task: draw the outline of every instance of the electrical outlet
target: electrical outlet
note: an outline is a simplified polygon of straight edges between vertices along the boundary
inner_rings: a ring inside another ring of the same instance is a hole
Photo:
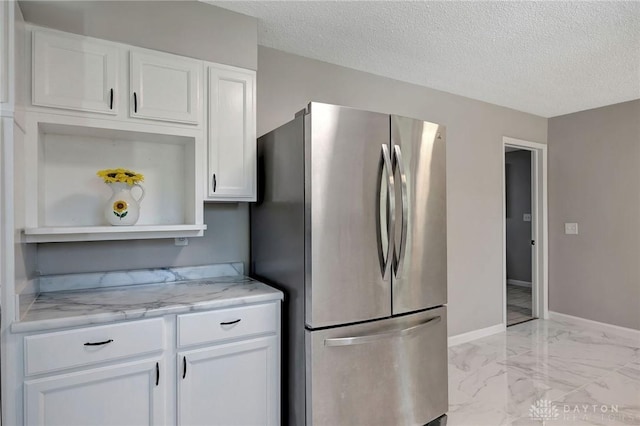
[[[532,220],[532,215],[530,213],[527,213],[523,214],[523,221],[526,222],[531,222]]]
[[[568,235],[577,235],[578,233],[578,224],[576,223],[565,223],[565,234]]]
[[[187,237],[181,237],[179,238],[175,238],[175,246],[187,246],[189,242]]]

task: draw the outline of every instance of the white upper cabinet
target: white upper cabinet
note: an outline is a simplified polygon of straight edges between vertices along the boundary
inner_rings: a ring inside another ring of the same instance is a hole
[[[130,117],[193,124],[199,124],[202,108],[202,62],[182,57],[156,52],[149,52],[131,51],[130,56],[130,78],[131,92]]]
[[[118,115],[118,107],[127,105],[130,118],[194,125],[202,123],[203,109],[203,61],[134,47],[71,34],[41,30],[33,30],[33,78],[32,103],[36,106],[61,108],[93,113],[107,114],[124,118]],[[126,60],[129,55],[129,75],[118,75],[126,73]]]
[[[238,68],[217,65],[209,67],[208,84],[209,90],[208,173],[207,180],[207,200],[226,201],[256,201],[256,161],[255,72]]]
[[[97,40],[40,31],[33,31],[33,84],[32,101],[34,105],[60,108],[114,115],[118,112],[117,96],[119,95],[118,81],[119,59],[119,50],[114,45]]]
[[[26,28],[31,36],[31,104],[24,109],[24,122],[29,165],[35,170],[27,180],[28,192],[24,233],[28,242],[86,241],[201,236],[206,226],[203,222],[203,201],[248,202],[256,200],[256,75],[254,71],[39,27],[28,24]],[[102,213],[104,199],[95,189],[95,171],[108,165],[138,170],[150,179],[144,184],[148,194],[138,224],[125,230],[105,225]],[[64,180],[65,184],[59,185],[55,179]]]

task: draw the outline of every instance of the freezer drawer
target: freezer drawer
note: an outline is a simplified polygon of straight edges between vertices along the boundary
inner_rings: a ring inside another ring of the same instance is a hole
[[[315,331],[306,330],[307,362],[307,425],[319,426],[394,425],[423,425],[445,413],[448,409],[446,307],[440,307],[431,310],[401,317],[344,327]]]

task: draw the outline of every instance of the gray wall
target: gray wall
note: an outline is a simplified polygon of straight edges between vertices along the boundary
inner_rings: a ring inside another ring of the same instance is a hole
[[[43,274],[86,272],[176,266],[184,266],[243,261],[247,267],[249,253],[248,204],[243,203],[205,204],[205,222],[208,227],[203,238],[189,238],[189,245],[185,247],[176,247],[173,239],[98,242],[60,243],[38,244],[38,271]]]
[[[262,134],[290,120],[296,112],[312,100],[339,104],[423,119],[447,125],[448,231],[449,335],[454,335],[502,323],[502,154],[502,136],[508,136],[545,143],[547,138],[547,119],[454,95],[373,75],[259,46],[258,55],[258,135]]]
[[[549,277],[550,310],[598,321],[640,330],[640,100],[629,102],[553,118],[549,122]],[[564,222],[578,222],[579,235],[564,235]]]
[[[169,2],[146,1],[80,2],[41,2],[21,1],[20,5],[27,21],[52,28],[202,59],[253,69],[257,68],[257,20],[252,18],[209,5],[193,1]],[[37,251],[37,270],[43,274],[49,274],[192,265],[237,261],[248,262],[248,204],[210,203],[205,205],[205,221],[208,227],[203,238],[191,238],[187,247],[175,247],[173,240],[140,240],[105,242],[39,244]]]
[[[147,48],[255,70],[257,66],[257,19],[196,1],[52,1],[19,1],[26,21],[39,25],[78,34],[125,43]]]
[[[506,265],[507,279],[522,281],[532,283],[532,251],[531,240],[532,234],[531,221],[525,222],[522,217],[526,213],[531,214],[531,152],[526,150],[520,150],[505,153],[506,177],[506,200],[507,204],[506,229]]]

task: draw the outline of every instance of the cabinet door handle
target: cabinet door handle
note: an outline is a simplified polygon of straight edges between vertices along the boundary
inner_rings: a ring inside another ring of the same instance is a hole
[[[98,346],[105,345],[109,343],[113,342],[113,339],[110,339],[105,341],[99,342],[90,342],[84,343],[84,346]]]
[[[214,173],[212,177],[212,180],[213,192],[216,192],[217,183],[216,174]]]
[[[159,364],[160,363],[156,362],[156,381],[155,385],[158,386],[159,384],[159,379],[160,375]]]
[[[136,92],[133,93],[134,101],[134,113],[137,113],[137,96]]]
[[[110,109],[113,110],[113,98],[114,94],[113,89],[112,87],[110,90]]]
[[[187,367],[186,356],[184,356],[183,359],[183,374],[182,378],[184,379],[186,376],[187,371]]]
[[[220,325],[230,325],[238,323],[242,320],[240,319],[235,319],[237,320],[226,322],[221,322]]]

